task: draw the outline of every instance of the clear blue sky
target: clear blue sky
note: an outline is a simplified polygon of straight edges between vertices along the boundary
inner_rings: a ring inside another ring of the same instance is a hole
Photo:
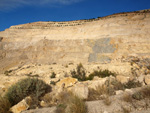
[[[108,15],[115,13],[131,11],[141,10],[150,8],[150,0],[0,0],[0,31],[2,31],[7,28],[8,28],[13,25],[15,25],[33,22],[40,21],[67,21],[72,20],[87,19],[105,16]]]

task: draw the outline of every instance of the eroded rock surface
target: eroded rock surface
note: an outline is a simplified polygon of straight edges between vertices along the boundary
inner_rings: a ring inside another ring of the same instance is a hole
[[[149,58],[150,56],[150,13],[149,9],[144,11],[140,11],[128,13],[123,13],[112,15],[106,17],[95,19],[87,20],[83,20],[63,22],[37,22],[25,24],[14,26],[12,26],[4,31],[0,32],[0,70],[6,70],[11,67],[18,65],[23,65],[30,62],[31,63],[49,64],[54,63],[78,62],[86,63],[90,62],[103,63],[117,62],[123,57],[130,55],[137,55],[141,57]]]

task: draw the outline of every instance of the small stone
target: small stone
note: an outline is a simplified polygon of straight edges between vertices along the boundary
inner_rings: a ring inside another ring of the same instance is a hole
[[[48,107],[47,103],[46,102],[42,100],[40,103],[40,106],[43,107]]]

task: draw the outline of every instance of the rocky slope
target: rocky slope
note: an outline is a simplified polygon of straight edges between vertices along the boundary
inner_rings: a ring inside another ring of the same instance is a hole
[[[99,63],[112,63],[117,61],[121,61],[123,57],[130,56],[136,56],[144,58],[149,58],[150,56],[150,10],[145,10],[143,11],[139,11],[127,13],[121,13],[112,15],[105,17],[94,19],[63,22],[37,22],[25,24],[20,25],[12,26],[4,31],[0,32],[0,71],[6,70],[11,67],[18,65],[23,65],[27,63],[49,64],[54,63],[68,63],[73,62],[77,63],[81,62],[85,64],[86,63],[92,63],[90,62]]]

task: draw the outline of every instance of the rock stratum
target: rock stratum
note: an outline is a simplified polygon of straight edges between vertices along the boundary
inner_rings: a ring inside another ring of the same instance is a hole
[[[20,25],[12,26],[4,31],[0,32],[0,71],[5,70],[11,67],[22,64],[29,63],[51,64],[52,63],[79,63],[77,62],[86,63],[92,63],[90,62],[99,63],[108,63],[121,60],[123,58],[131,55],[138,56],[144,58],[150,58],[150,10],[144,10],[140,11],[114,14],[109,16],[104,17],[100,17],[96,19],[83,20],[60,22],[37,22],[25,24]]]

